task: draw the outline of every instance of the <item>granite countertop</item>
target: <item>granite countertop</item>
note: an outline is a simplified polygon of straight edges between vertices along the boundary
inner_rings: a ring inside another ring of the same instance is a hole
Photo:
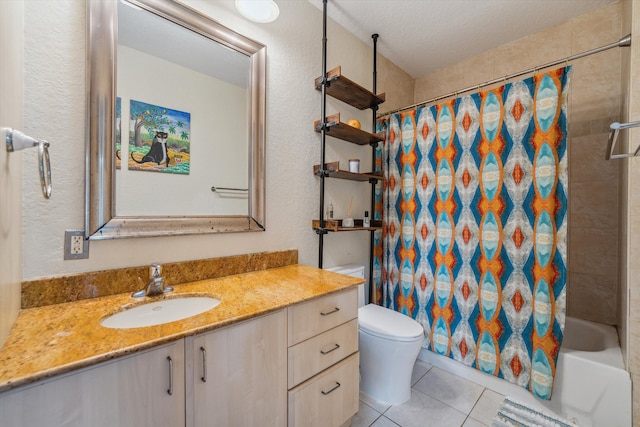
[[[262,315],[300,302],[338,291],[362,283],[361,279],[297,264],[289,266],[176,285],[172,293],[157,297],[134,299],[129,293],[26,309],[21,311],[4,345],[0,350],[0,391],[6,390],[182,338]],[[155,326],[126,329],[111,329],[101,326],[100,321],[105,317],[120,311],[122,306],[173,297],[180,294],[198,294],[212,296],[222,301],[218,306],[206,312],[186,319]]]

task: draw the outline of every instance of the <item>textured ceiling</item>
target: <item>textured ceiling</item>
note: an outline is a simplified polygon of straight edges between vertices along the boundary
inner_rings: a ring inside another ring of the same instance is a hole
[[[378,52],[383,55],[415,78],[421,77],[433,71],[526,36],[614,2],[618,0],[328,0],[328,16],[340,24],[366,43],[372,46],[371,35],[378,32]],[[308,0],[321,10],[323,0]]]

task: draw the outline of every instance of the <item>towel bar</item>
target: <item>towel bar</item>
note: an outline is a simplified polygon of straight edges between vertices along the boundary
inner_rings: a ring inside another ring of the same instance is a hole
[[[236,188],[218,187],[213,186],[211,189],[212,192],[221,191],[231,191],[248,192],[248,189]]]

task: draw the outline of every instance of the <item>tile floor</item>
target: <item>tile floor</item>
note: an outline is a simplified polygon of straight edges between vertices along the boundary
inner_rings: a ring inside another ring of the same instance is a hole
[[[421,360],[417,360],[413,370],[412,383],[412,395],[409,401],[401,405],[389,405],[375,400],[363,393],[360,394],[360,405],[359,412],[352,418],[352,427],[411,427],[415,426],[424,427],[475,427],[490,426],[493,418],[501,403],[504,396],[494,391],[433,366]]]

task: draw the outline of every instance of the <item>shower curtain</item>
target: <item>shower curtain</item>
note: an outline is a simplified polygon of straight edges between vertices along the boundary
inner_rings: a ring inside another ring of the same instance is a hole
[[[566,102],[570,67],[537,74],[533,77],[430,106],[394,114],[378,121],[378,131],[385,131],[386,137],[380,154],[384,180],[375,197],[382,209],[383,230],[374,237],[379,245],[374,254],[374,281],[378,303],[410,316],[420,322],[425,330],[424,347],[482,371],[527,388],[538,397],[549,400],[564,326],[566,282],[567,196],[567,119]]]

